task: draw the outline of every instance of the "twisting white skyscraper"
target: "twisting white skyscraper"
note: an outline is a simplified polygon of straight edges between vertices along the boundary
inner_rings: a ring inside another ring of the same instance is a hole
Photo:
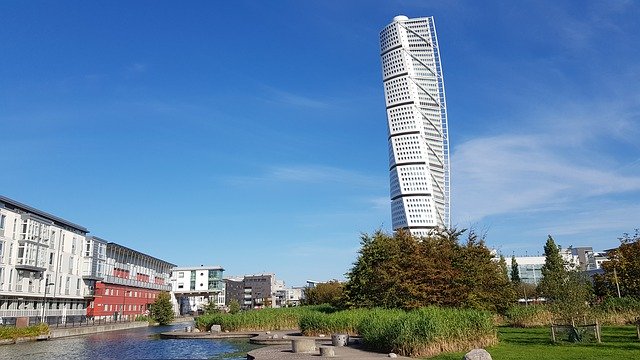
[[[405,16],[398,16],[380,32],[382,66],[389,134],[390,188],[393,229],[409,229],[414,236],[426,236],[432,228],[450,226],[450,171],[447,114],[441,62],[433,17],[414,18],[410,19]]]

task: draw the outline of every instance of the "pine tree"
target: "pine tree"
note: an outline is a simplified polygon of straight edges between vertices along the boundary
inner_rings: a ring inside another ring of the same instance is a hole
[[[152,319],[160,325],[167,325],[171,323],[174,319],[174,315],[173,306],[172,306],[169,293],[165,292],[161,292],[158,296],[150,308],[150,314]]]
[[[517,262],[515,256],[512,256],[511,263],[511,281],[516,284],[520,283],[521,281],[519,270],[519,267]]]
[[[543,277],[539,285],[539,290],[544,297],[549,301],[556,299],[563,290],[563,285],[566,275],[565,263],[560,254],[560,247],[555,242],[550,234],[544,247],[545,259],[545,263],[541,270]]]

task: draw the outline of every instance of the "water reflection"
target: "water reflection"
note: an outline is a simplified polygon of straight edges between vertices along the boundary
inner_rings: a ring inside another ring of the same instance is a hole
[[[248,344],[247,340],[234,341],[203,339],[161,339],[158,333],[184,328],[185,324],[178,324],[170,326],[142,328],[101,333],[91,335],[37,342],[24,343],[12,345],[0,346],[0,359],[40,360],[113,359],[121,360],[130,359],[246,359],[246,352],[255,347]]]

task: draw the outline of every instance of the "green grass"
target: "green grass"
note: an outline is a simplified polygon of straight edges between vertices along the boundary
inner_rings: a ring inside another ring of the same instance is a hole
[[[24,337],[34,337],[40,335],[44,335],[49,333],[49,329],[48,325],[44,324],[39,324],[31,326],[22,328],[18,328],[11,326],[0,326],[0,339],[14,339]]]
[[[602,359],[629,360],[635,360],[640,359],[640,340],[637,339],[635,326],[622,326],[610,327],[602,327],[602,343],[580,343],[576,344],[563,342],[556,344],[551,343],[549,327],[535,328],[523,328],[499,327],[498,332],[500,344],[487,348],[493,359],[526,360],[551,359],[564,360],[598,360]],[[460,360],[465,352],[443,354],[430,358],[432,360]]]

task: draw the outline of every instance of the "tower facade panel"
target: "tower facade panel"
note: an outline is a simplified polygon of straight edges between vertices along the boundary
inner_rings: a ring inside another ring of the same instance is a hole
[[[433,228],[450,226],[450,174],[447,114],[443,80],[437,39],[433,17],[410,19],[404,16],[398,16],[380,32],[382,68],[389,136],[390,195],[392,204],[392,220],[394,229],[409,229],[414,235],[425,236]]]

